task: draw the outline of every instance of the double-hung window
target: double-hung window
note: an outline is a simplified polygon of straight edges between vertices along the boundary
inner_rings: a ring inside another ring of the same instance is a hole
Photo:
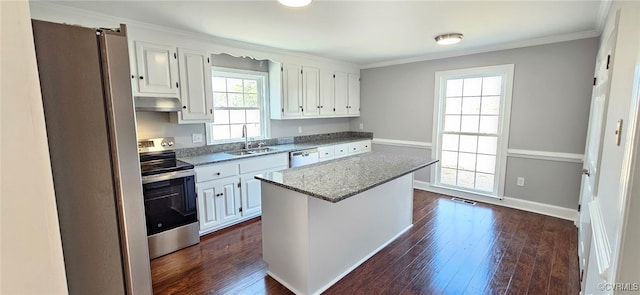
[[[214,113],[214,121],[206,126],[208,144],[240,141],[243,137],[243,126],[247,125],[247,132],[246,136],[252,139],[268,138],[268,132],[267,95],[267,73],[262,72],[212,67],[212,82]]]
[[[502,197],[504,193],[504,172],[506,165],[506,152],[514,65],[497,66],[436,72],[434,128],[434,157],[441,160],[431,180],[437,186],[489,196]]]

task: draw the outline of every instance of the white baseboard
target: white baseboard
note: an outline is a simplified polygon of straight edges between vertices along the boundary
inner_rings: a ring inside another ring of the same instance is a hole
[[[433,186],[427,182],[414,180],[414,188],[426,191],[458,197],[484,203],[486,203],[508,207],[541,214],[572,221],[573,221],[575,225],[578,217],[578,210],[567,208],[531,201],[506,196],[501,199],[496,198],[457,192],[453,190],[449,190]]]

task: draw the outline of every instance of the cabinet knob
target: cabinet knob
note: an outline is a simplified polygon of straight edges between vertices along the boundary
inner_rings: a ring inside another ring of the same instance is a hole
[[[219,176],[222,174],[219,172],[217,172],[216,175]]]
[[[187,107],[185,106],[181,107],[184,109],[187,109]]]
[[[139,79],[142,80],[145,78],[143,76],[139,76]]]
[[[131,75],[131,78],[134,79],[135,77],[135,75]]]

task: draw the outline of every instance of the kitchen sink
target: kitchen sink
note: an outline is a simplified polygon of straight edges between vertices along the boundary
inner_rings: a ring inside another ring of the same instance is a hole
[[[224,152],[228,154],[240,156],[245,155],[257,154],[269,152],[274,150],[272,148],[264,147],[263,148],[247,149],[233,151],[229,152]]]

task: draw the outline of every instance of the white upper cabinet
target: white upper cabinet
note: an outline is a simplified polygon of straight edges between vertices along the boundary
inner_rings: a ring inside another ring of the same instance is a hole
[[[349,80],[348,78],[348,74],[343,72],[336,72],[335,75],[335,115],[345,116],[349,114],[348,111],[349,102],[348,99],[349,89],[348,84]]]
[[[281,91],[283,103],[282,116],[285,117],[301,117],[303,112],[302,97],[302,67],[294,64],[284,64],[281,68],[282,83],[281,87]]]
[[[182,110],[179,116],[179,123],[194,123],[211,122],[213,119],[213,100],[210,59],[207,53],[203,51],[179,48],[178,51],[179,61],[178,61],[180,77],[180,99],[182,103]]]
[[[304,116],[318,116],[320,108],[319,102],[320,98],[320,80],[319,76],[320,74],[318,68],[304,66],[302,70],[303,88],[303,97],[302,112]]]
[[[137,76],[133,79],[137,79],[138,91],[142,94],[164,94],[174,96],[179,96],[178,74],[177,57],[176,47],[136,41],[135,46],[136,54]]]
[[[360,116],[360,76],[357,74],[348,74],[348,107],[347,107],[349,115],[353,115]]]
[[[335,76],[334,71],[328,70],[320,70],[320,100],[319,104],[320,110],[319,114],[322,116],[333,116],[335,113],[335,90],[334,92],[335,84]]]
[[[346,117],[359,116],[360,101],[359,92],[359,74],[350,73],[328,69],[285,63],[270,62],[269,71],[271,119],[280,119],[326,118],[335,117]]]

